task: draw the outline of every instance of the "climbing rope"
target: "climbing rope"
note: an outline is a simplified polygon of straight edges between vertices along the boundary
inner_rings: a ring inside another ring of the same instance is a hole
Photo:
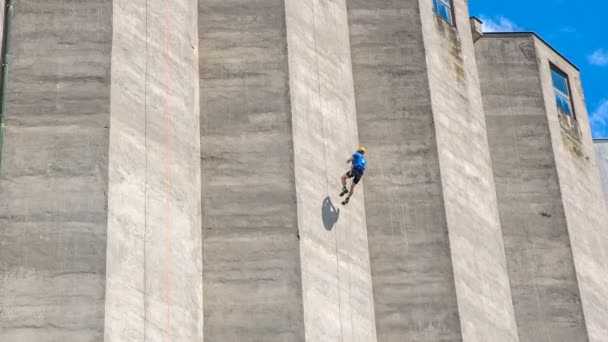
[[[315,12],[314,1],[311,1],[311,6],[313,22],[313,27],[316,63],[317,87],[319,103],[319,109],[321,116],[322,139],[324,156],[325,166],[326,189],[328,193],[330,192],[328,171],[325,132],[325,119],[323,115],[323,108],[322,103],[321,88],[319,66],[319,57],[317,41],[316,12]],[[343,333],[343,326],[341,312],[342,314],[342,305],[340,293],[340,267],[337,231],[337,223],[334,231],[335,243],[336,265],[338,288],[338,309],[340,324],[341,340],[343,341],[344,338]]]
[[[350,146],[354,146],[358,145],[357,140],[359,138],[355,136],[351,119],[352,114],[349,110],[349,108],[343,108],[344,121],[346,122],[348,131],[350,134]],[[354,316],[353,318],[354,311],[352,303],[352,296],[351,289],[352,279],[351,264],[349,261],[348,266],[348,297],[351,315],[350,319],[351,323],[351,336],[355,336],[354,331]],[[334,20],[334,26],[338,50],[339,51],[350,51],[350,46],[345,50],[341,49],[343,43],[340,38],[340,34],[336,23]],[[352,250],[349,238],[348,227],[345,231],[345,240],[347,252],[347,255],[351,255]],[[344,68],[340,68],[342,75],[342,79],[346,79]],[[332,6],[332,14],[335,19],[337,16],[334,8]],[[343,2],[346,16],[348,16],[348,13],[346,9],[346,2]],[[336,254],[340,253],[336,244]],[[353,102],[354,100],[354,88],[353,90]],[[347,24],[348,26],[348,19]]]

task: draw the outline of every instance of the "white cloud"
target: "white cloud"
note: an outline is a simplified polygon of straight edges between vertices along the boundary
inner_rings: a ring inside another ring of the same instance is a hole
[[[482,28],[484,32],[508,32],[523,31],[523,29],[511,20],[503,16],[494,17],[494,18],[487,17],[482,15],[480,19],[483,23]]]
[[[608,52],[603,49],[598,49],[590,55],[588,56],[588,60],[590,64],[594,65],[603,66],[608,66]]]
[[[594,138],[608,138],[608,98],[602,100],[594,111],[589,115],[592,134]]]

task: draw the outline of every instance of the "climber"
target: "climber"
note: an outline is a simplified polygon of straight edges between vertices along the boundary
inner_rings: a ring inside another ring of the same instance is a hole
[[[342,203],[344,205],[348,204],[350,198],[353,194],[355,186],[359,183],[364,174],[366,166],[366,160],[364,156],[365,152],[365,148],[361,146],[357,150],[347,161],[347,164],[352,163],[350,170],[341,177],[342,191],[339,196],[341,197],[348,193],[348,195]],[[346,180],[349,178],[353,178],[353,180],[350,189],[350,193],[346,185]]]

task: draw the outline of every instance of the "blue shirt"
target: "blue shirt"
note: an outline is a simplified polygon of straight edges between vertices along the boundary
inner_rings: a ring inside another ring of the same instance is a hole
[[[352,155],[353,158],[352,165],[352,166],[354,169],[358,169],[364,171],[366,167],[366,160],[364,156],[361,153],[357,152]]]

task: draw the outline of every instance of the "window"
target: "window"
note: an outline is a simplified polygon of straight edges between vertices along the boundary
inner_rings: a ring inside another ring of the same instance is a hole
[[[434,4],[434,9],[435,13],[451,25],[453,25],[453,17],[452,4],[452,0],[433,0]]]
[[[551,66],[551,73],[556,102],[557,107],[559,112],[566,116],[571,117],[575,120],[575,114],[573,109],[572,102],[570,96],[570,87],[569,83],[568,76],[554,66]]]

